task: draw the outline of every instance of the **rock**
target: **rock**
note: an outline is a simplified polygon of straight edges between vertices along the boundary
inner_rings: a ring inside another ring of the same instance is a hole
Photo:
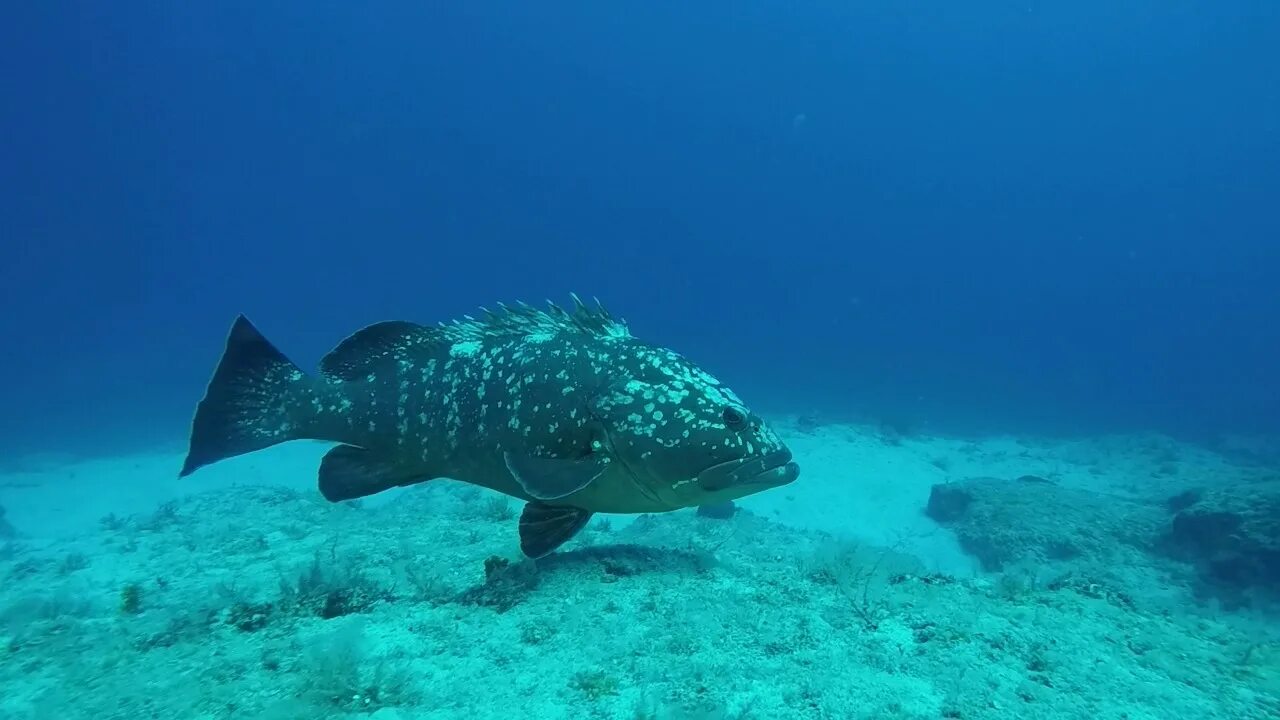
[[[16,532],[13,527],[9,524],[5,518],[5,510],[3,506],[0,506],[0,538],[11,538],[15,536]]]
[[[1177,513],[1193,505],[1201,500],[1203,496],[1203,490],[1195,488],[1180,493],[1171,497],[1166,500],[1166,508],[1172,513]]]
[[[1247,604],[1249,592],[1255,590],[1280,594],[1280,480],[1271,479],[1263,482],[1241,484],[1204,491],[1176,514],[1165,538],[1164,549],[1174,557],[1197,565],[1207,590],[1234,605]]]
[[[715,519],[732,519],[738,510],[738,506],[733,501],[726,501],[724,502],[699,506],[696,512],[697,516]]]
[[[927,514],[936,521],[944,524],[956,521],[963,517],[973,499],[972,494],[959,484],[941,484],[933,486],[926,510]]]
[[[1027,561],[1042,563],[1080,558],[1105,562],[1123,552],[1148,551],[1156,546],[1169,516],[1160,506],[1059,486],[1040,477],[1026,476],[1013,480],[985,477],[934,485],[925,512],[934,520],[953,529],[965,551],[975,556],[987,571],[999,571],[1012,562]]]

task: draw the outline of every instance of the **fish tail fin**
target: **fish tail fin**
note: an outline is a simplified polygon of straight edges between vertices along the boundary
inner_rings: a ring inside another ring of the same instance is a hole
[[[192,425],[189,450],[179,477],[183,477],[206,465],[296,439],[306,439],[318,413],[310,400],[314,397],[313,380],[307,376],[256,329],[245,316],[239,315],[229,332],[224,352],[202,399],[198,405]]]

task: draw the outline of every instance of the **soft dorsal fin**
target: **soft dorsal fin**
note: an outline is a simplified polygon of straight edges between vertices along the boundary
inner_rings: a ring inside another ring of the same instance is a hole
[[[365,327],[345,339],[323,357],[320,363],[320,372],[330,379],[350,381],[360,378],[386,363],[402,359],[417,349],[426,349],[441,343],[451,342],[440,330],[406,321],[384,321]]]

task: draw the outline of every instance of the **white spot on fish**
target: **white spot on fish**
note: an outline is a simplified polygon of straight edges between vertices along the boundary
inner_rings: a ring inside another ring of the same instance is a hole
[[[481,348],[481,343],[476,340],[470,340],[454,343],[450,349],[450,357],[470,357],[476,354]]]

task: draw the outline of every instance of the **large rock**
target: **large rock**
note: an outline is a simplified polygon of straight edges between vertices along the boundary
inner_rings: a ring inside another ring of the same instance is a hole
[[[1269,480],[1210,490],[1185,497],[1165,536],[1164,548],[1173,556],[1196,565],[1209,591],[1232,604],[1245,604],[1251,591],[1280,593],[1280,479]]]
[[[1133,555],[1133,549],[1148,551],[1155,547],[1169,518],[1168,511],[1160,507],[1076,489],[1065,488],[1033,475],[1012,480],[984,477],[933,486],[926,511],[930,517],[954,531],[962,547],[977,558],[987,571],[997,571],[1017,561],[1046,562],[1085,559],[1107,562],[1122,552]]]

